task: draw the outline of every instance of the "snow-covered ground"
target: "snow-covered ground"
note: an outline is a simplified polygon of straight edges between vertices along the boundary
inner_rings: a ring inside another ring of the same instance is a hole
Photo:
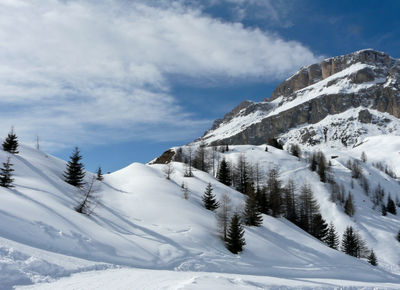
[[[365,261],[356,259],[327,247],[283,218],[277,219],[265,215],[262,227],[246,227],[246,249],[239,255],[234,255],[227,251],[218,235],[214,213],[206,210],[202,205],[201,197],[208,182],[212,183],[218,197],[225,193],[231,197],[235,209],[243,208],[244,200],[243,195],[220,183],[207,173],[195,170],[193,178],[183,178],[184,166],[174,162],[175,172],[170,180],[166,180],[163,170],[165,165],[146,165],[135,163],[114,173],[106,175],[104,181],[96,185],[97,204],[91,217],[73,211],[81,198],[81,193],[63,181],[62,175],[65,168],[65,162],[31,148],[22,146],[18,155],[11,157],[15,172],[15,187],[10,189],[0,188],[0,289],[9,289],[13,286],[52,281],[61,277],[92,270],[104,270],[75,275],[53,283],[35,285],[40,289],[210,289],[208,285],[217,285],[215,289],[234,288],[241,289],[285,287],[316,288],[343,286],[400,288],[399,266],[400,256],[400,245],[394,237],[400,227],[400,219],[396,216],[382,217],[379,212],[371,209],[372,204],[363,194],[357,183],[352,191],[356,200],[356,214],[354,218],[347,217],[341,208],[330,202],[328,189],[321,183],[315,173],[310,172],[305,161],[297,159],[286,152],[272,148],[265,153],[265,146],[231,146],[231,150],[223,155],[232,162],[243,153],[253,163],[258,161],[264,172],[275,165],[280,167],[282,179],[292,178],[299,185],[306,181],[310,183],[321,206],[322,214],[327,221],[333,221],[341,234],[347,225],[355,225],[378,256],[379,267],[372,267]],[[348,169],[343,166],[349,156],[359,157],[360,150],[365,150],[372,160],[374,142],[370,141],[346,153],[333,161],[333,169],[337,178],[350,190]],[[366,163],[363,170],[371,176],[371,187],[380,182],[387,192],[398,194],[400,187],[397,182]],[[188,200],[184,200],[181,188],[183,181],[191,192]],[[8,154],[0,150],[0,161],[6,160]]]
[[[34,286],[16,287],[21,290],[36,289],[47,290],[60,289],[110,290],[108,289],[118,290],[135,289],[158,290],[162,289],[177,290],[195,290],[216,289],[221,290],[244,289],[248,290],[255,289],[300,289],[304,290],[319,289],[383,289],[398,289],[399,284],[395,283],[357,281],[340,279],[308,278],[290,278],[270,276],[264,276],[203,272],[185,272],[161,270],[129,269],[113,269],[104,271],[94,271],[77,274],[75,274],[70,277],[61,279],[53,283],[32,285]]]

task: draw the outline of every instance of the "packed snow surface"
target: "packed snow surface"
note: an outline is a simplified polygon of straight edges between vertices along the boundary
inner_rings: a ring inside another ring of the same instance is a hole
[[[279,166],[284,183],[290,176],[299,185],[306,181],[310,183],[321,206],[322,214],[327,221],[333,221],[341,234],[348,224],[357,227],[378,256],[380,267],[372,267],[366,261],[353,258],[329,248],[283,218],[265,216],[262,227],[245,227],[246,247],[240,255],[232,255],[225,247],[218,234],[214,213],[205,209],[202,204],[201,197],[207,184],[211,182],[218,198],[227,193],[231,198],[234,210],[243,209],[244,196],[219,182],[209,174],[196,170],[192,178],[183,178],[184,164],[174,163],[175,170],[170,180],[165,179],[164,165],[146,165],[135,163],[114,173],[106,175],[104,181],[95,185],[98,202],[91,216],[79,214],[73,208],[82,200],[82,192],[62,181],[65,162],[32,148],[21,146],[19,155],[11,155],[15,176],[15,187],[10,189],[0,188],[0,289],[9,289],[13,286],[52,281],[61,277],[88,270],[105,270],[78,275],[47,285],[41,283],[38,287],[77,289],[79,281],[91,284],[84,289],[95,289],[104,278],[104,285],[113,285],[111,281],[120,281],[120,289],[128,289],[120,277],[131,271],[132,277],[145,276],[137,282],[149,285],[148,276],[159,288],[174,289],[180,283],[182,289],[199,289],[204,285],[217,285],[222,289],[226,288],[249,289],[260,286],[279,285],[308,287],[342,285],[360,287],[376,285],[400,288],[399,268],[400,248],[394,237],[400,227],[400,221],[397,216],[382,217],[379,212],[371,208],[371,202],[364,196],[357,184],[353,190],[355,196],[357,213],[353,219],[346,216],[341,208],[330,202],[328,189],[320,182],[317,175],[309,171],[307,163],[283,151],[272,148],[265,153],[265,146],[232,146],[231,150],[223,155],[228,161],[235,162],[242,153],[253,163],[258,162],[264,172],[275,166]],[[364,164],[365,171],[371,175],[371,187],[380,182],[393,197],[400,189],[399,184],[368,164]],[[343,166],[349,156],[358,156],[359,151],[345,153],[333,162],[333,170],[350,191],[348,169]],[[182,182],[190,189],[189,200],[184,200],[181,188]],[[0,159],[5,161],[9,154],[1,150]],[[363,149],[369,153],[368,141]],[[117,269],[120,267],[133,267],[137,269]]]

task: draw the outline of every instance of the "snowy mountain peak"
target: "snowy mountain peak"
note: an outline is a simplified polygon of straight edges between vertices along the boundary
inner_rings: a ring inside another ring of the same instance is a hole
[[[270,138],[278,138],[283,142],[291,141],[312,146],[332,141],[339,146],[349,146],[357,143],[367,136],[371,136],[381,129],[387,134],[398,135],[397,122],[400,115],[400,61],[384,53],[370,49],[366,49],[349,54],[326,59],[319,63],[304,67],[277,87],[270,98],[257,103],[248,101],[242,103],[222,119],[217,120],[212,127],[199,139],[209,144],[251,144],[258,145],[266,143]],[[340,128],[340,134],[331,133],[332,140],[326,137],[324,132],[333,128]],[[350,118],[343,119],[331,116],[343,114],[348,115],[361,113]],[[332,121],[339,119],[344,123],[339,126],[332,126]],[[349,128],[361,128],[355,136]],[[389,122],[374,122],[385,119]]]
[[[378,72],[378,69],[391,68],[397,61],[385,53],[369,49],[365,49],[349,54],[326,59],[319,63],[310,65],[302,68],[292,76],[280,84],[274,91],[271,97],[272,100],[290,95],[295,92],[321,81],[345,70],[346,71],[340,75],[345,76],[352,76],[355,83],[361,83],[373,80],[374,75],[372,71]]]

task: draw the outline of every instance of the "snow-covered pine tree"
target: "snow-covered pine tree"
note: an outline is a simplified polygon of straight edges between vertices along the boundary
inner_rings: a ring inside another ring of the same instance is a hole
[[[12,184],[14,180],[12,177],[12,173],[14,170],[10,161],[10,157],[8,157],[6,162],[4,163],[2,168],[0,168],[0,186],[8,188],[13,187],[13,184]]]
[[[84,179],[85,175],[84,168],[83,164],[79,161],[83,158],[82,157],[78,148],[79,147],[75,147],[74,151],[70,157],[70,161],[68,161],[66,169],[63,176],[64,176],[66,182],[72,185],[77,187],[81,187],[84,183]]]
[[[258,205],[254,194],[250,194],[252,195],[248,196],[243,214],[243,221],[245,225],[252,226],[261,226],[263,220],[261,212],[260,213]]]
[[[246,243],[244,237],[244,229],[241,223],[240,218],[238,213],[235,213],[232,218],[230,224],[230,226],[227,233],[226,244],[228,250],[235,254],[237,254],[243,250],[243,247]]]
[[[334,224],[331,222],[329,226],[327,234],[324,240],[325,243],[330,247],[336,250],[338,250],[339,244],[339,237],[336,231]]]
[[[2,145],[4,151],[8,152],[12,154],[17,154],[19,153],[18,148],[18,142],[17,137],[14,131],[13,126],[8,134]]]
[[[206,209],[213,211],[217,209],[219,206],[219,204],[217,200],[216,201],[216,196],[212,193],[213,189],[213,188],[210,182],[208,184],[202,197],[202,200]]]

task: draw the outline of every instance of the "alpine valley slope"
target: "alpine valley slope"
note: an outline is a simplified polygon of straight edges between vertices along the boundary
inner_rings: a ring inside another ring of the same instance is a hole
[[[51,284],[36,284],[33,289],[204,289],[212,285],[225,289],[239,288],[244,289],[284,286],[290,287],[331,289],[338,286],[400,288],[400,281],[398,263],[400,256],[399,246],[394,239],[394,229],[400,228],[400,220],[395,216],[382,217],[371,209],[368,200],[365,204],[357,197],[357,213],[353,221],[327,199],[328,194],[316,175],[308,170],[307,164],[284,151],[271,148],[270,152],[264,152],[264,146],[236,146],[224,155],[232,161],[245,152],[251,160],[260,160],[266,167],[280,163],[283,177],[296,176],[296,183],[306,179],[314,186],[325,217],[334,221],[340,232],[347,224],[357,224],[370,245],[376,250],[381,267],[372,267],[366,262],[331,249],[282,218],[278,219],[265,215],[262,227],[246,228],[246,247],[242,254],[234,255],[227,251],[217,233],[214,213],[207,210],[202,205],[201,196],[208,182],[212,183],[219,198],[223,193],[229,194],[235,207],[242,208],[244,201],[243,195],[222,184],[206,172],[194,171],[195,177],[183,178],[184,165],[180,163],[174,163],[176,170],[169,181],[163,174],[164,165],[145,165],[135,163],[123,169],[105,176],[104,182],[98,183],[96,191],[100,199],[91,217],[79,214],[73,210],[81,198],[77,190],[63,181],[62,176],[65,166],[65,162],[30,147],[20,146],[20,154],[11,156],[15,171],[15,187],[11,189],[0,188],[0,289],[10,289],[14,286],[42,282],[51,282],[55,279],[72,274],[92,270],[104,270],[74,275]],[[183,199],[180,186],[182,182],[186,183],[191,193],[188,200]],[[376,180],[383,183],[387,177],[366,166]],[[346,170],[338,160],[333,167],[346,178]],[[397,183],[387,183],[385,189],[397,190]],[[9,154],[1,150],[0,157],[4,161]]]

